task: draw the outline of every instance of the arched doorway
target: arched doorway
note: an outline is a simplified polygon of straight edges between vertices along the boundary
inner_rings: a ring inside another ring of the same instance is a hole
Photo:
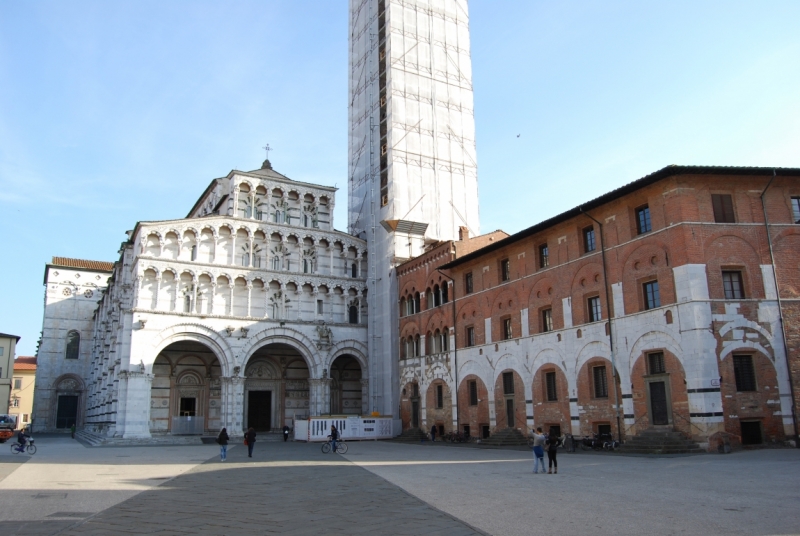
[[[340,355],[332,362],[330,373],[330,414],[345,414],[358,415],[362,413],[362,372],[360,364],[356,358],[350,355]]]
[[[81,426],[82,422],[81,416],[84,405],[83,399],[84,389],[83,383],[79,378],[68,375],[57,380],[55,385],[56,389],[55,404],[55,429],[69,429],[72,425]]]
[[[217,357],[210,348],[201,343],[193,341],[179,341],[171,344],[162,350],[156,358],[153,367],[153,379],[151,391],[150,433],[170,433],[176,435],[202,434],[207,431],[218,431],[221,427],[221,367]]]
[[[285,423],[293,427],[294,419],[306,419],[309,415],[309,371],[306,361],[300,352],[289,344],[281,343],[266,344],[251,355],[245,370],[244,403],[244,429],[252,427],[257,431],[278,431]]]

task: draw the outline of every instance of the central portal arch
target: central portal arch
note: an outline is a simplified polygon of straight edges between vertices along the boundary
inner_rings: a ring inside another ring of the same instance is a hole
[[[251,427],[258,431],[266,432],[279,430],[286,424],[293,426],[294,420],[308,418],[310,408],[309,387],[310,372],[306,361],[300,351],[287,343],[271,343],[260,348],[252,354],[245,369],[244,398],[244,429]]]

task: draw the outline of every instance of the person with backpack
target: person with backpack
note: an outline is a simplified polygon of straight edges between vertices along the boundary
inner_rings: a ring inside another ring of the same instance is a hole
[[[534,466],[533,474],[538,473],[538,468],[540,462],[543,474],[545,470],[544,461],[544,446],[546,441],[546,437],[543,433],[542,428],[538,427],[533,433],[533,444]]]
[[[549,467],[548,470],[548,474],[557,474],[557,462],[556,455],[557,457],[558,438],[554,428],[550,428],[550,434],[547,439],[547,451]]]
[[[247,432],[245,436],[245,442],[248,447],[248,457],[252,458],[253,451],[254,445],[256,441],[256,433],[254,429],[250,427]]]
[[[220,446],[220,452],[221,462],[226,461],[227,453],[227,448],[229,437],[226,428],[223,427],[217,438],[217,442]]]

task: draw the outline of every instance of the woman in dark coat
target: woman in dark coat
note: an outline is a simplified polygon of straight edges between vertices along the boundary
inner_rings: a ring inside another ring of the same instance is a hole
[[[221,462],[226,461],[227,453],[227,448],[229,437],[226,428],[223,428],[218,436],[217,441],[220,446],[220,452]]]
[[[549,465],[548,474],[557,474],[557,455],[558,437],[555,432],[555,430],[551,428],[550,433],[547,440],[547,452]]]
[[[256,433],[252,427],[250,427],[247,432],[245,436],[248,448],[248,457],[252,458],[253,448],[256,441]]]

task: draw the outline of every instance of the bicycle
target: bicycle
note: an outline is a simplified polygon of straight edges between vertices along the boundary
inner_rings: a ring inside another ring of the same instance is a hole
[[[342,454],[346,454],[348,448],[346,443],[340,438],[336,440],[336,453]],[[331,442],[330,436],[328,436],[327,442],[323,443],[321,448],[322,452],[326,454],[330,452],[332,447]]]
[[[31,437],[26,444],[24,450],[20,450],[20,445],[17,441],[11,445],[11,452],[14,454],[18,454],[22,452],[25,452],[30,455],[34,455],[37,451],[34,441]]]

